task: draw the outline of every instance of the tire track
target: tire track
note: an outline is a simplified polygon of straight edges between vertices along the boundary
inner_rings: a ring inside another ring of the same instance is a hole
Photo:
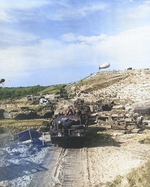
[[[30,186],[35,187],[45,186],[50,187],[91,187],[90,179],[90,175],[88,159],[88,153],[87,148],[69,148],[69,149],[57,147],[52,150],[54,154],[50,156],[52,157],[47,157],[47,159],[44,165],[45,165],[46,171],[39,173],[34,179],[30,185]]]
[[[90,186],[90,179],[89,174],[87,154],[87,150],[86,148],[82,148],[78,149],[71,148],[69,149],[62,149],[60,153],[56,164],[54,167],[52,180],[55,185],[53,186],[70,187],[74,187],[78,186],[79,187]]]
[[[80,186],[83,182],[82,177],[83,179],[83,168],[81,166],[82,161],[81,158],[81,149],[67,149],[67,153],[64,163],[63,171],[64,175],[63,183],[62,187],[69,187]]]

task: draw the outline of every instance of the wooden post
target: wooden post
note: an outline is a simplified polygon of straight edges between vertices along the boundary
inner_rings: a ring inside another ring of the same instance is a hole
[[[44,133],[43,131],[43,136],[42,141],[44,147],[45,142],[44,141]]]
[[[28,130],[29,134],[31,140],[32,142],[32,136],[29,128]]]

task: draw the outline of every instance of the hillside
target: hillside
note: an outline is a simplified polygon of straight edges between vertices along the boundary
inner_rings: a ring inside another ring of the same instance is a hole
[[[78,99],[84,99],[85,102],[91,103],[96,102],[100,100],[105,101],[114,101],[116,106],[122,104],[122,105],[128,107],[133,104],[138,106],[149,105],[150,93],[150,69],[145,69],[141,70],[134,70],[114,71],[110,71],[98,72],[87,77],[77,82],[68,84],[67,86],[63,85],[58,85],[49,87],[40,92],[40,94],[44,94],[48,91],[47,98],[51,98],[52,94],[56,94],[61,91],[66,94],[65,89],[69,97],[64,103],[63,98],[59,100],[55,103],[57,107],[56,109],[59,113],[58,108],[66,106],[67,108],[67,103],[73,105],[74,101]],[[21,97],[21,98],[2,100],[0,101],[0,105],[1,109],[8,112],[15,111],[20,111],[24,107],[28,107],[29,110],[40,110],[38,101],[36,104],[26,98],[28,97]]]
[[[92,74],[88,77],[82,80],[75,83],[71,84],[66,87],[68,93],[73,94],[76,92],[78,98],[83,98],[87,100],[88,101],[95,101],[101,98],[109,98],[117,100],[120,102],[123,101],[130,103],[139,102],[145,100],[150,99],[150,70],[148,69],[143,69],[141,70],[133,70],[115,71],[111,71],[99,72],[95,74]]]
[[[150,154],[150,133],[143,122],[142,126],[137,126],[137,120],[133,117],[139,116],[132,110],[136,106],[147,106],[149,109],[150,99],[150,69],[143,69],[141,70],[107,71],[94,73],[81,80],[62,87],[56,86],[42,90],[38,96],[34,94],[32,98],[25,97],[3,100],[0,101],[0,143],[0,149],[2,157],[0,166],[2,169],[0,172],[0,185],[4,186],[16,186],[17,183],[20,186],[39,186],[39,184],[54,186],[70,186],[74,183],[74,186],[90,186],[117,187],[131,187],[135,184],[138,186],[147,186],[149,183],[149,176],[150,170],[147,163],[149,159]],[[84,100],[84,106],[89,105],[93,111],[91,109],[90,117],[95,120],[90,120],[88,128],[86,128],[86,140],[84,146],[79,148],[73,147],[69,148],[59,147],[54,147],[51,143],[49,133],[49,123],[52,117],[54,111],[56,115],[71,104],[75,106],[75,102]],[[17,133],[28,128],[33,128],[40,132],[44,132],[46,126],[47,134],[44,141],[48,141],[48,146],[44,146],[38,147],[30,142],[26,143],[21,143],[17,141]],[[69,98],[60,97],[53,100],[49,98],[55,98],[56,94],[61,88],[63,93],[68,93]],[[49,100],[48,105],[40,105],[39,100],[42,96]],[[16,118],[8,119],[2,118],[4,110]],[[112,103],[112,107],[104,108],[107,110],[102,110],[98,107],[106,106]],[[150,112],[144,116],[146,122],[150,120]],[[43,165],[40,172],[38,171],[42,163]],[[14,172],[14,162],[17,169]],[[7,145],[7,150],[2,146]],[[101,117],[100,121],[97,117]],[[131,169],[135,169],[133,173]]]

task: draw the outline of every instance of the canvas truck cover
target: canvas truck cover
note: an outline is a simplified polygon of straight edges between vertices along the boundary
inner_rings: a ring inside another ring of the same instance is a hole
[[[150,107],[146,106],[138,106],[134,108],[134,112],[137,113],[141,114],[142,115],[146,114],[150,114]]]

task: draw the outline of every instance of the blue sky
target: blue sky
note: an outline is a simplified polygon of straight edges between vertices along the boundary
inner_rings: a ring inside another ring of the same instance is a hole
[[[150,68],[150,0],[82,0],[19,0],[0,0],[0,72],[1,78],[6,78],[5,87],[12,87],[41,85],[45,86],[72,82],[82,79],[90,74],[98,71],[98,66],[105,62],[109,62],[110,66],[108,70],[123,70],[132,67],[136,69]]]

